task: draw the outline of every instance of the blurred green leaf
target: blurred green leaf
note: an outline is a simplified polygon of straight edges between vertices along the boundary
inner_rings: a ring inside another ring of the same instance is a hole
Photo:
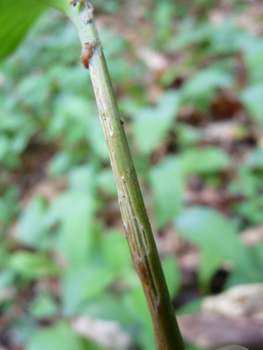
[[[50,6],[52,6],[62,11],[66,11],[69,10],[69,2],[65,0],[41,0],[37,1],[31,0],[12,0],[8,1],[0,1],[0,21],[2,29],[0,35],[0,60],[12,52],[21,41],[27,33],[39,16]]]
[[[263,83],[258,83],[260,84],[252,85],[250,86],[245,89],[241,95],[242,100],[249,114],[262,126],[263,126],[263,116],[262,112],[263,108],[263,98],[262,100],[263,92]]]
[[[68,262],[73,264],[86,262],[93,247],[94,236],[93,238],[93,220],[94,206],[93,197],[83,194],[71,191],[63,194],[55,201],[54,206],[50,210],[58,211],[60,225],[58,231],[59,236],[58,237],[57,247],[65,256]]]
[[[252,259],[254,259],[255,262],[258,266],[261,271],[263,270],[263,243],[261,243],[252,247],[250,247],[249,252]]]
[[[94,169],[92,165],[88,166],[85,165],[77,167],[70,172],[69,179],[70,190],[66,191],[56,198],[52,203],[45,218],[45,224],[49,227],[58,226],[57,231],[58,235],[57,240],[56,247],[65,257],[68,263],[74,264],[87,262],[92,251],[95,238],[93,229],[94,225],[93,217],[95,209],[94,186]]]
[[[67,173],[74,163],[74,155],[69,153],[70,152],[63,151],[62,152],[58,152],[51,160],[49,163],[48,168],[48,174],[52,176],[58,176]]]
[[[107,260],[107,262],[112,269],[117,272],[118,271],[123,272],[125,278],[125,273],[132,268],[132,262],[127,242],[124,235],[116,231],[111,231],[106,235],[102,241],[102,249],[103,255]]]
[[[228,87],[232,85],[232,77],[228,74],[219,70],[213,69],[207,69],[198,73],[184,84],[181,91],[181,103],[186,104],[192,104],[199,108],[202,111],[206,111],[210,103],[216,92],[216,88],[223,87]]]
[[[258,169],[263,170],[263,148],[258,148],[254,150],[253,151],[246,160],[245,162],[247,166],[253,169]]]
[[[174,257],[167,257],[166,259],[162,261],[162,265],[164,273],[168,288],[171,299],[175,296],[178,291],[180,287],[180,273],[179,268],[176,261]]]
[[[154,150],[166,136],[168,131],[172,124],[175,119],[179,106],[179,97],[177,93],[173,91],[169,91],[164,93],[162,97],[159,101],[156,107],[148,107],[143,109],[137,114],[133,124],[133,128],[136,144],[140,150],[144,154],[148,154]]]
[[[234,224],[215,211],[211,209],[203,207],[192,207],[194,208],[185,209],[177,218],[175,222],[176,226],[180,233],[191,240],[201,248],[209,251],[213,250],[214,254],[224,259],[232,259],[234,254],[237,256],[244,249],[237,235],[236,228]]]
[[[8,152],[11,146],[11,141],[9,137],[5,135],[1,135],[0,144],[0,160],[5,158],[4,157],[8,154]]]
[[[101,169],[101,170],[98,175],[97,180],[97,185],[99,190],[111,195],[115,197],[117,197],[117,189],[114,177],[113,172],[111,168],[106,168],[108,169]]]
[[[89,127],[87,131],[87,135],[91,144],[91,146],[95,154],[101,159],[107,161],[109,161],[109,156],[106,142],[104,136],[103,131],[99,117],[96,114],[92,119],[89,124]]]
[[[19,190],[17,186],[9,186],[11,187],[6,187],[2,194],[0,198],[0,222],[2,226],[1,228],[4,233],[4,225],[7,225],[13,218],[13,216],[17,214],[19,210],[19,205],[18,200],[19,194]],[[0,257],[1,255],[1,244],[0,246]],[[1,263],[1,257],[0,259],[0,265]]]
[[[182,21],[179,31],[175,37],[168,41],[167,48],[169,52],[176,50],[189,49],[193,48],[203,55],[205,53],[207,57],[214,57],[215,55],[234,54],[234,53],[242,50],[249,51],[254,47],[258,40],[249,33],[237,27],[233,18],[228,17],[220,24],[216,23],[216,24],[209,21],[199,21],[195,18],[187,16],[184,21]],[[206,1],[211,3],[211,0]],[[195,59],[194,63],[196,63]]]
[[[43,109],[48,102],[50,91],[50,84],[49,77],[44,74],[44,73],[39,73],[31,74],[28,76],[23,77],[16,88],[17,99],[23,102],[28,109],[30,107],[38,111],[42,108]]]
[[[35,333],[38,329],[35,320],[32,319],[29,315],[25,315],[24,317],[17,318],[12,326],[12,330],[15,338],[16,338],[18,342],[25,345],[28,341]]]
[[[27,246],[34,248],[48,247],[49,239],[47,234],[47,230],[45,226],[44,219],[47,208],[47,204],[44,199],[40,198],[34,198],[31,202],[23,212],[18,222],[15,232],[15,237],[22,243]]]
[[[30,307],[30,313],[34,318],[39,319],[43,319],[51,317],[58,311],[58,308],[56,303],[53,297],[48,293],[43,293],[38,294],[36,298],[33,301]]]
[[[189,125],[185,124],[178,124],[176,128],[177,136],[180,147],[185,148],[194,145],[198,144],[197,143],[201,138],[202,134],[200,130],[199,129]]]
[[[257,194],[262,192],[263,187],[262,183],[261,168],[261,161],[262,153],[260,148],[253,152],[245,159],[244,164],[241,165],[237,171],[236,178],[229,186],[229,193],[236,195],[240,195],[244,197],[244,200],[239,201],[232,206],[233,211],[237,214],[239,218],[252,225],[261,223],[262,221],[263,197]]]
[[[3,240],[2,241],[1,243],[0,241],[0,267],[2,268],[6,266],[7,264],[8,248],[8,242]]]
[[[253,84],[262,83],[263,79],[263,69],[262,65],[263,59],[263,42],[262,40],[258,40],[255,45],[248,50],[245,56],[245,59],[247,66],[249,77],[250,83]]]
[[[212,278],[215,273],[220,267],[222,263],[222,258],[219,256],[214,254],[214,252],[207,249],[203,250],[199,260],[198,271],[198,275],[201,287],[204,291],[209,291],[209,288],[211,281]]]
[[[10,270],[17,274],[26,279],[34,279],[41,278],[58,274],[59,270],[58,266],[51,260],[49,256],[42,253],[35,253],[23,251],[13,252],[9,259],[9,266]]]
[[[91,264],[80,266],[74,266],[67,271],[66,272],[63,278],[62,302],[65,315],[72,315],[76,313],[76,312],[80,312],[87,303],[89,301],[99,296],[105,292],[106,287],[111,283],[112,283],[116,276],[116,272],[112,268],[103,266],[96,266],[96,264],[89,263]]]
[[[0,60],[12,52],[24,37],[33,24],[36,20],[47,8],[41,3],[36,6],[32,6],[32,1],[28,0],[20,1],[11,0],[13,1],[1,1],[0,6],[0,21],[2,28],[0,36],[1,49],[0,50]]]
[[[165,160],[153,167],[150,171],[150,179],[153,195],[154,201],[155,215],[155,219],[158,225],[162,227],[170,221],[178,214],[182,204],[182,196],[184,185],[184,181],[181,163],[177,158],[173,157],[167,157]]]
[[[182,167],[183,171],[187,174],[197,174],[201,175],[215,173],[222,170],[226,169],[229,165],[231,161],[229,155],[224,151],[219,148],[214,147],[196,148],[188,149],[180,155],[180,159],[182,163]]]
[[[10,300],[16,297],[16,291],[14,287],[14,283],[15,277],[14,273],[8,269],[5,270],[1,269],[0,280],[0,308],[2,303],[8,300]]]
[[[121,295],[115,295],[108,292],[104,292],[104,293],[93,299],[88,302],[86,306],[82,308],[81,313],[86,315],[89,317],[96,319],[113,320],[126,327],[126,329],[131,328],[134,323],[134,318],[132,317],[127,309],[125,304]]]
[[[20,154],[24,151],[36,129],[36,124],[34,119],[17,109],[17,106],[11,105],[14,103],[18,104],[18,100],[15,100],[10,92],[5,91],[3,94],[5,97],[5,102],[1,107],[0,130],[0,163],[5,167],[10,169],[15,168],[21,165],[21,161]],[[19,97],[16,94],[16,99]]]
[[[200,298],[196,299],[194,299],[190,301],[178,308],[176,313],[179,315],[187,314],[191,313],[195,313],[199,311],[200,311],[202,304],[202,299]]]
[[[202,267],[206,264],[210,264],[210,258],[213,253],[213,259],[217,264],[220,260],[222,261],[232,262],[236,275],[233,275],[236,281],[241,282],[243,277],[243,282],[257,282],[262,279],[255,265],[251,259],[248,252],[242,244],[239,238],[238,238],[236,225],[222,216],[222,215],[211,209],[203,207],[195,207],[184,210],[175,221],[175,224],[178,231],[200,248],[202,253],[204,251],[208,260],[202,262]]]
[[[140,344],[144,350],[151,350],[155,348],[155,344],[154,337],[153,328],[149,311],[146,302],[143,290],[138,283],[138,286],[127,293],[124,297],[125,305],[128,311],[134,318],[137,324],[137,328],[134,335],[135,342]]]
[[[102,347],[89,343],[74,333],[70,327],[65,323],[60,323],[54,326],[47,327],[35,333],[31,339],[26,347],[26,350],[74,350],[101,350]]]
[[[70,145],[75,144],[81,140],[87,140],[89,131],[89,124],[92,119],[93,115],[93,107],[90,103],[80,96],[77,96],[71,93],[70,94],[64,93],[57,96],[54,102],[54,112],[55,114],[51,120],[50,125],[48,131],[48,136],[52,138],[58,137],[66,134],[67,137],[65,141]]]
[[[90,165],[81,165],[72,169],[68,176],[68,181],[70,189],[75,192],[83,194],[92,195],[94,191],[94,183],[95,185],[94,176],[94,169],[92,164],[88,164]]]

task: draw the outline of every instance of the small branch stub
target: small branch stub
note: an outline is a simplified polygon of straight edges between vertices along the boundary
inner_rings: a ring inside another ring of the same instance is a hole
[[[89,69],[89,63],[94,51],[94,44],[92,43],[85,43],[82,49],[81,56],[81,58],[83,66],[87,69]]]

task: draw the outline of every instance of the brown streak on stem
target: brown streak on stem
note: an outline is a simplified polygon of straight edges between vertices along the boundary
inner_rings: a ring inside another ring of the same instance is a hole
[[[89,63],[92,56],[94,52],[94,44],[92,43],[87,43],[89,42],[85,43],[82,49],[81,55],[81,59],[83,66],[87,69],[89,69]]]

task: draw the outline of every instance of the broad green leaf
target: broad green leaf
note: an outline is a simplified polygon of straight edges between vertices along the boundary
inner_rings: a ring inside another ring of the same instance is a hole
[[[249,166],[244,165],[240,167],[239,168],[237,172],[236,179],[236,180],[232,182],[229,187],[230,193],[234,194],[235,195],[241,195],[249,197],[254,197],[260,190],[262,183],[261,179],[260,178],[258,179],[254,173],[250,171],[250,165],[248,164]],[[252,165],[254,162],[253,160]],[[253,158],[253,153],[252,156]],[[249,157],[248,160],[250,159]]]
[[[48,136],[53,138],[60,137],[67,135],[67,144],[71,145],[86,139],[89,131],[89,124],[92,119],[93,109],[90,103],[86,101],[81,97],[73,94],[63,93],[57,96],[54,103],[54,115],[50,122],[50,126],[48,132]]]
[[[92,196],[71,191],[64,194],[59,197],[59,201],[61,206],[60,226],[59,229],[58,248],[65,256],[70,264],[83,263],[87,260],[92,249],[94,239],[93,234],[93,224],[94,204],[94,200]],[[58,204],[58,199],[55,203]]]
[[[187,124],[182,124],[178,124],[178,125],[176,129],[177,133],[178,143],[180,146],[180,147],[184,148],[196,145],[201,138],[202,140],[202,135],[201,131],[197,128],[194,127]]]
[[[131,314],[134,315],[135,320],[139,320],[137,321],[141,323],[146,323],[151,322],[151,318],[150,315],[145,298],[143,291],[139,282],[138,281],[138,285],[136,287],[129,291],[124,295],[124,299],[126,306]]]
[[[3,192],[2,190],[2,194],[0,198],[0,221],[2,225],[2,233],[4,233],[4,226],[14,219],[14,215],[16,215],[19,209],[19,194],[18,189],[17,187],[12,185],[13,186],[7,187]],[[2,252],[2,248],[0,243],[0,266],[1,264]],[[6,243],[5,241],[4,245],[4,247]]]
[[[15,232],[15,237],[22,243],[27,246],[34,248],[46,247],[48,244],[48,240],[47,231],[44,224],[44,217],[46,210],[46,204],[43,198],[35,198],[22,213],[17,225]]]
[[[83,266],[73,267],[66,272],[63,278],[62,302],[63,306],[63,310],[66,315],[71,315],[82,310],[85,305],[91,300],[96,298],[105,292],[106,287],[115,280],[116,273],[109,267],[97,266],[91,263]]]
[[[199,298],[190,301],[178,308],[176,313],[179,315],[194,313],[195,313],[201,310],[202,304],[202,300],[203,299]]]
[[[41,292],[36,298],[35,298],[30,306],[30,313],[34,318],[39,319],[48,318],[53,316],[58,310],[57,304],[56,303],[54,299],[50,294]]]
[[[93,115],[93,117],[89,124],[89,128],[87,130],[87,135],[90,142],[93,150],[96,155],[103,160],[107,161],[109,160],[109,156],[106,142],[104,136],[102,127],[100,121],[99,117],[97,115]]]
[[[124,298],[126,307],[129,313],[134,316],[134,320],[137,324],[137,329],[135,336],[135,341],[141,345],[142,349],[146,350],[150,350],[155,349],[154,335],[153,330],[150,314],[148,309],[143,291],[140,285],[139,285],[127,293]]]
[[[80,337],[76,334],[73,331],[66,323],[60,323],[54,326],[47,327],[35,333],[31,339],[26,347],[26,350],[87,350],[101,350],[102,347],[89,343],[85,341]]]
[[[2,242],[0,242],[0,268],[2,268],[6,266],[7,265],[8,249],[8,244],[6,240],[2,240]]]
[[[230,163],[230,158],[227,153],[219,148],[213,147],[208,147],[204,148],[195,148],[186,150],[180,157],[182,164],[182,168],[185,174],[198,174],[200,175],[214,173],[222,170],[228,167]]]
[[[260,84],[252,85],[245,89],[241,95],[242,100],[249,114],[262,126],[263,126],[263,112],[262,114],[263,108],[263,97],[262,99],[263,93],[263,83],[258,83]]]
[[[14,0],[7,1],[1,0],[0,3],[0,21],[1,25],[0,42],[0,60],[12,52],[24,37],[28,31],[40,15],[46,10],[46,6],[41,1],[35,6],[33,1],[27,0],[22,1]]]
[[[249,251],[251,255],[255,260],[257,264],[259,269],[262,271],[263,269],[263,243],[262,243],[252,247],[251,247]]]
[[[69,185],[70,189],[75,192],[78,193],[90,195],[93,195],[94,189],[94,170],[92,165],[83,165],[75,168],[70,172],[68,177]]]
[[[173,157],[167,157],[164,161],[158,164],[151,169],[150,176],[150,180],[154,199],[155,219],[159,226],[163,226],[165,225],[174,218],[176,214],[178,214],[182,204],[182,193],[184,186],[184,181],[181,163],[177,158]]]
[[[262,83],[263,79],[263,68],[262,64],[263,60],[263,41],[257,40],[256,44],[249,50],[247,52],[245,56],[245,60],[247,65],[249,75],[249,79],[251,84]]]
[[[113,172],[111,168],[106,168],[108,169],[102,169],[98,174],[97,179],[97,183],[98,189],[104,193],[110,194],[112,196],[117,197],[117,189],[114,177]]]
[[[235,224],[214,210],[203,207],[195,207],[184,210],[175,221],[176,227],[180,233],[198,246],[201,250],[206,252],[205,254],[209,260],[205,263],[210,264],[209,255],[214,254],[213,261],[216,257],[222,261],[230,262],[233,267],[238,273],[243,275],[244,281],[258,281],[258,273],[255,269],[254,263],[250,258],[248,252],[242,244],[237,234],[237,229]]]
[[[64,174],[71,168],[74,163],[74,154],[71,153],[66,151],[61,151],[56,154],[51,160],[48,165],[48,174],[55,177],[56,176]]]
[[[102,249],[103,255],[107,260],[107,262],[111,268],[115,271],[126,272],[132,268],[132,262],[127,242],[124,235],[116,231],[112,231],[105,236],[102,241]],[[125,273],[124,276],[125,278]]]
[[[189,209],[185,209],[178,217],[175,222],[177,228],[181,234],[188,238],[204,250],[214,250],[214,253],[224,259],[232,259],[232,255],[236,255],[237,250],[243,251],[243,247],[238,237],[235,225],[217,212],[211,209],[204,207],[194,207]]]
[[[0,140],[0,161],[4,161],[4,159],[7,155],[10,148],[12,144],[12,142],[10,138],[7,135],[3,134],[2,133]]]
[[[170,53],[171,51],[183,49],[192,45],[196,45],[205,40],[207,41],[209,38],[210,34],[213,29],[213,26],[209,23],[205,22],[205,23],[201,25],[197,25],[196,22],[191,20],[192,21],[185,21],[181,23],[179,30],[177,34],[177,35],[172,37],[171,41],[167,42],[169,43],[169,47],[166,48],[168,49]]]
[[[224,72],[211,68],[200,72],[197,74],[183,85],[182,90],[182,103],[189,103],[193,104],[201,110],[205,111],[215,94],[216,88],[221,87],[226,87],[231,86],[232,80],[230,76]]]
[[[17,99],[23,101],[23,102],[27,108],[31,108],[35,110],[40,112],[45,106],[48,103],[50,95],[50,91],[49,91],[51,83],[49,77],[44,74],[31,74],[27,76],[23,77],[16,87],[16,91]]]
[[[133,126],[134,135],[136,143],[141,152],[145,154],[148,154],[154,150],[161,142],[165,137],[172,124],[175,119],[179,106],[179,97],[177,93],[172,91],[167,91],[162,97],[158,103],[156,107],[148,107],[141,110],[136,116]]]
[[[49,256],[42,253],[35,253],[23,251],[13,253],[10,257],[9,264],[10,270],[26,279],[37,279],[49,276],[53,276],[59,272],[58,266],[51,260]]]
[[[240,269],[235,269],[230,275],[226,283],[226,288],[229,288],[239,284],[241,284],[245,282],[263,282],[262,270],[263,268],[263,244],[260,244],[253,247],[251,247],[247,248],[247,253],[253,265],[250,264],[250,271],[247,271],[248,275],[244,281],[244,274],[242,270]]]
[[[63,12],[67,13],[74,12],[70,10],[69,0],[37,0],[39,1],[31,0],[11,0],[7,1],[3,0],[0,0],[0,21],[1,25],[0,38],[0,59],[4,58],[14,50],[21,41],[38,18],[44,11],[50,7],[54,7]]]
[[[134,322],[134,318],[130,314],[127,309],[123,301],[123,297],[120,295],[113,295],[108,292],[104,292],[96,298],[88,302],[86,306],[82,308],[81,313],[91,318],[98,319],[109,320],[113,320],[126,327],[130,327]]]
[[[214,254],[213,251],[209,251],[208,249],[202,251],[198,268],[198,275],[201,287],[204,291],[209,290],[209,286],[211,281],[211,279],[214,274],[219,268],[221,266],[222,260],[219,256]]]
[[[174,257],[167,257],[166,259],[162,261],[162,266],[164,273],[169,292],[171,299],[175,296],[179,289],[180,285],[180,273],[179,268],[176,261]]]
[[[257,148],[255,149],[254,149],[247,159],[246,158],[245,162],[248,166],[250,168],[254,170],[255,169],[263,170],[263,148]]]
[[[95,239],[93,229],[93,219],[95,207],[94,188],[94,172],[92,166],[81,166],[74,169],[69,175],[69,183],[71,190],[66,191],[55,199],[50,207],[49,212],[46,217],[46,224],[51,227],[59,223],[58,232],[57,248],[66,258],[68,262],[74,264],[87,262],[93,247],[93,244]]]
[[[3,301],[4,302],[11,299],[12,299],[16,297],[16,292],[14,288],[15,276],[15,274],[9,269],[3,270],[5,269],[1,269],[0,280],[0,308]]]

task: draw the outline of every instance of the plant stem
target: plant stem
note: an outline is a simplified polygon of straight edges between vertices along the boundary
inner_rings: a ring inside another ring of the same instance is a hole
[[[104,132],[109,152],[111,163],[117,186],[119,203],[128,242],[134,266],[141,281],[153,324],[156,346],[157,350],[184,350],[184,344],[176,320],[154,239],[141,192],[122,123],[113,89],[108,72],[102,48],[94,22],[93,9],[89,2],[84,0],[75,2],[78,19],[74,21],[77,27],[83,48],[82,60],[86,60],[84,66],[89,68],[99,111],[101,122]]]

